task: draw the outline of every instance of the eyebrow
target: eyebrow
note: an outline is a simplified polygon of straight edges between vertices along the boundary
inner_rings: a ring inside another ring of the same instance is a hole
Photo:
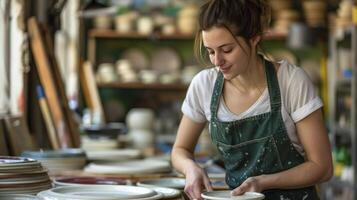
[[[229,44],[224,44],[217,47],[217,48],[221,48],[227,46],[235,44],[233,43],[227,43]],[[208,49],[212,49],[212,48],[205,46],[204,47]]]

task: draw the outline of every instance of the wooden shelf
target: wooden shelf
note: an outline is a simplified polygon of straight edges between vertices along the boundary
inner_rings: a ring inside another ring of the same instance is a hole
[[[111,83],[99,83],[97,84],[99,88],[108,88],[127,89],[147,90],[163,90],[182,91],[186,91],[188,87],[189,86],[184,84],[178,83],[167,84],[157,83],[152,83],[148,84],[139,82],[131,83],[124,83],[118,82],[115,82]]]
[[[194,39],[194,35],[188,34],[184,34],[178,33],[170,35],[156,34],[148,35],[140,34],[136,32],[130,33],[118,33],[117,31],[113,30],[107,30],[93,29],[89,31],[89,37],[96,38],[113,39],[117,38],[126,39],[124,38],[131,39],[152,39],[165,40],[169,39],[180,40],[192,40]],[[272,31],[268,31],[263,37],[263,40],[285,40],[287,36],[286,34],[278,33],[276,33]]]
[[[117,31],[113,30],[103,30],[93,29],[89,31],[89,37],[98,38],[102,38],[113,39],[117,38],[138,39],[161,39],[159,40],[166,39],[176,39],[189,40],[193,40],[195,36],[188,34],[182,34],[178,33],[170,35],[156,34],[147,35],[143,34],[140,34],[136,32],[130,33],[118,33]]]

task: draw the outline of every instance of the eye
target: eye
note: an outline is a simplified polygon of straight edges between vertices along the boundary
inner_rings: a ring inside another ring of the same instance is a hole
[[[229,48],[221,50],[225,53],[229,53],[232,52],[233,48]]]

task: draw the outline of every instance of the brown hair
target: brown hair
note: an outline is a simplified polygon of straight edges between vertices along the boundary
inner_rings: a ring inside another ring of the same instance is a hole
[[[248,45],[249,44],[248,40],[256,36],[262,36],[265,30],[268,26],[270,22],[270,7],[265,0],[209,0],[201,6],[198,19],[198,30],[196,34],[195,45],[194,49],[196,58],[203,63],[207,60],[204,56],[202,45],[203,45],[202,38],[202,31],[207,30],[213,27],[223,27],[230,31],[234,38],[238,36],[244,38]]]

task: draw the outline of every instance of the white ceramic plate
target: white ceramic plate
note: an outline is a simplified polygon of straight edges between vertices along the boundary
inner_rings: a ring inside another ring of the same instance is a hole
[[[56,187],[67,186],[74,186],[93,185],[127,185],[131,182],[128,180],[120,178],[108,177],[69,177],[67,178],[59,178],[54,180],[54,183]]]
[[[116,150],[103,150],[89,151],[91,150],[86,151],[87,156],[89,160],[102,161],[119,161],[136,159],[140,157],[141,155],[141,151],[137,149],[120,149]]]
[[[117,162],[111,163],[92,163],[88,165],[85,169],[86,172],[94,173],[115,174],[135,174],[150,173],[167,172],[171,170],[170,162],[166,161],[152,160],[136,160],[134,161]]]
[[[202,193],[201,195],[204,199],[209,200],[261,200],[265,198],[265,197],[263,194],[254,192],[247,192],[243,195],[237,196],[231,196],[231,191],[229,190],[225,190],[223,191],[211,191]]]
[[[21,165],[25,165],[29,163],[37,162],[36,160],[29,158],[20,157],[4,156],[0,156],[0,166],[8,166]]]
[[[48,181],[49,179],[48,175],[47,174],[42,176],[26,177],[22,177],[10,178],[0,179],[0,185],[9,184],[23,184],[36,183]]]
[[[16,157],[4,156],[0,156],[0,172],[4,172],[8,173],[12,171],[15,171],[19,169],[26,169],[39,168],[41,167],[41,163],[36,160],[30,158]]]
[[[22,166],[6,167],[0,167],[0,173],[27,173],[41,171],[45,169],[41,166],[41,163],[37,163],[35,166],[31,165]]]
[[[181,192],[179,190],[171,188],[165,187],[148,186],[141,185],[144,187],[150,188],[157,192],[158,193],[164,194],[163,195],[163,197],[167,199],[174,198],[175,198],[181,195]]]
[[[99,185],[91,186],[85,185],[87,186],[68,186],[55,188],[41,192],[37,195],[42,198],[46,198],[67,199],[85,199],[92,200],[90,199],[104,200],[108,200],[141,199],[150,199],[153,197],[158,196],[158,193],[151,189],[142,187],[130,186],[126,186],[118,185],[120,186],[103,185]]]
[[[0,173],[0,179],[12,178],[23,177],[29,177],[46,176],[47,174],[47,170],[42,169],[42,170],[37,171],[23,172],[16,172],[4,173]]]
[[[118,142],[116,139],[100,138],[93,139],[88,137],[89,136],[82,136],[81,138],[82,144],[82,148],[85,150],[91,150],[89,151],[98,150],[109,150],[118,148]]]
[[[146,69],[147,69],[149,65],[149,61],[147,57],[143,51],[139,49],[135,48],[130,48],[123,52],[121,59],[125,59],[128,60],[133,68],[134,69],[138,72],[141,70]]]
[[[174,49],[165,47],[166,48],[160,48],[155,51],[152,56],[152,61],[151,65],[152,69],[162,74],[174,73],[178,73],[179,70],[181,66],[181,60],[178,54]]]
[[[29,187],[25,187],[7,188],[0,188],[0,194],[32,194],[36,194],[40,192],[51,188],[52,187],[50,183],[49,183],[45,185],[36,185]]]
[[[10,194],[12,195],[8,194],[10,195],[0,195],[0,199],[13,200],[37,200],[39,199],[35,196],[22,194]]]
[[[185,179],[183,178],[160,178],[162,179],[146,180],[142,181],[137,183],[137,185],[142,186],[161,187],[172,188],[176,189],[183,190],[185,186]]]

